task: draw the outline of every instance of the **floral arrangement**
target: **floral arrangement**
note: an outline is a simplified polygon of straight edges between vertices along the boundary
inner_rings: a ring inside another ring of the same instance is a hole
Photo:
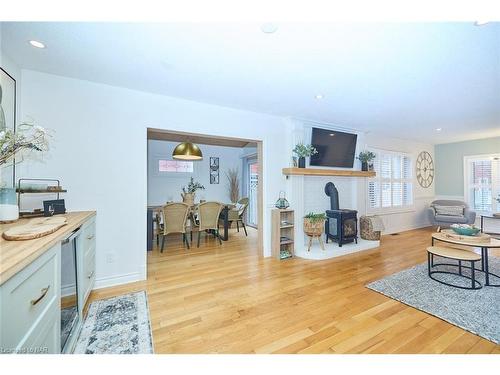
[[[296,145],[292,151],[299,157],[308,157],[317,154],[318,152],[314,146],[310,145],[311,144],[306,145],[302,143],[300,143]]]
[[[232,203],[234,203],[238,202],[239,198],[239,173],[237,168],[233,168],[235,169],[230,169],[226,172],[226,176],[228,183],[228,191],[229,197]]]
[[[370,151],[361,151],[357,157],[361,162],[365,163],[365,162],[367,163],[375,159],[376,155],[376,154]]]
[[[0,129],[0,168],[3,168],[15,163],[18,164],[24,160],[34,152],[38,153],[48,151],[49,149],[49,140],[51,136],[45,128],[35,125],[32,123],[24,122],[18,125],[16,132],[12,129]]]
[[[198,190],[204,190],[205,188],[203,185],[198,182],[194,182],[194,180],[192,176],[188,185],[182,188],[182,191],[185,193],[194,193]]]

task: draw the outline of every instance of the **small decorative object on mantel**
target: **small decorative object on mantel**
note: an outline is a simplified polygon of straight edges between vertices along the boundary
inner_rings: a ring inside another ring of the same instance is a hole
[[[181,195],[184,203],[189,204],[187,205],[193,206],[194,204],[195,194],[197,190],[203,190],[206,188],[198,182],[195,182],[193,177],[191,177],[188,185],[182,188],[183,193],[182,191]]]
[[[13,164],[18,164],[36,153],[48,151],[48,143],[50,135],[44,128],[27,122],[19,124],[16,131],[8,128],[0,129],[0,222],[8,222],[17,220],[19,216],[19,208],[16,202],[16,189],[12,185],[13,181],[2,181],[2,173],[5,168],[13,168]]]
[[[284,191],[280,191],[279,198],[276,202],[275,205],[276,208],[281,209],[286,209],[290,206],[289,203],[285,197],[285,193]]]
[[[309,238],[308,250],[309,252],[312,244],[313,238],[317,237],[322,249],[325,250],[322,238],[321,237],[324,231],[325,223],[327,218],[325,213],[312,213],[312,212],[304,216],[304,232]]]
[[[318,152],[315,147],[309,144],[306,145],[302,143],[298,143],[294,148],[292,151],[297,155],[298,159],[298,167],[301,168],[305,168],[305,158],[317,154]]]
[[[219,157],[210,157],[210,184],[219,184]]]
[[[360,152],[357,158],[357,159],[361,161],[362,165],[361,171],[366,171],[373,170],[373,163],[370,163],[375,159],[376,155],[376,154],[370,151],[363,151],[361,152]],[[370,168],[371,165],[371,170]]]
[[[433,160],[430,154],[426,151],[422,151],[418,156],[416,162],[416,175],[418,183],[424,188],[429,188],[433,182],[434,174],[434,167]]]

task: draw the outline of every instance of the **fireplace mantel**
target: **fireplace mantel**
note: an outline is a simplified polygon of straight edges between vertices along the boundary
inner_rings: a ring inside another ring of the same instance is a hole
[[[373,177],[377,174],[373,171],[368,171],[346,170],[327,169],[307,168],[283,168],[282,173],[287,176],[293,175],[312,176],[333,176],[356,177]]]

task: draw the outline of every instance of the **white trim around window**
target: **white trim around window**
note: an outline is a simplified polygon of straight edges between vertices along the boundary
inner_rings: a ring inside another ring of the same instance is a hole
[[[376,173],[376,176],[367,180],[367,212],[374,214],[388,214],[414,211],[414,188],[415,184],[413,176],[413,160],[412,155],[404,152],[393,151],[374,148],[369,148],[369,150],[375,153],[376,157],[373,163],[373,168]]]
[[[500,203],[497,202],[496,198],[500,198],[500,154],[495,153],[493,154],[486,154],[480,155],[464,156],[464,162],[463,166],[464,174],[464,200],[469,205],[470,209],[482,214],[500,211]]]

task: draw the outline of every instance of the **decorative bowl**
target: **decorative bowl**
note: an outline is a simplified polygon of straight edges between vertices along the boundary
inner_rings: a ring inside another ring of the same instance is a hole
[[[451,227],[454,232],[460,235],[473,236],[480,232],[480,229],[474,226],[456,225],[452,225]]]

